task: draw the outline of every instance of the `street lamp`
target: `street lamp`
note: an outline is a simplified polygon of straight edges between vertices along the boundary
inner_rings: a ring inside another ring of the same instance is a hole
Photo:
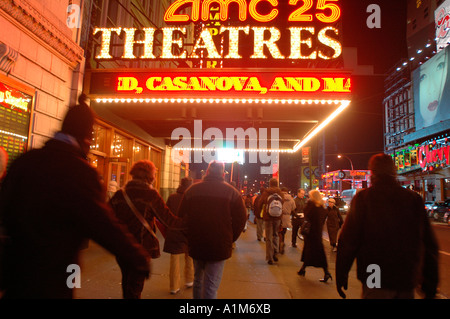
[[[354,169],[352,161],[348,156],[339,154],[337,157],[340,158],[344,157],[348,159],[351,165],[352,174],[351,172],[352,180],[352,190],[355,186],[354,184],[354,180],[353,171]]]
[[[340,158],[344,157],[348,159],[349,160],[351,165],[351,169],[352,171],[354,170],[352,161],[348,156],[339,154],[337,157]]]

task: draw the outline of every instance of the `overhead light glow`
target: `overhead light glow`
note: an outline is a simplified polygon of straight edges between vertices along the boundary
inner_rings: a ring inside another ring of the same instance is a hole
[[[350,105],[350,101],[346,100],[347,101],[342,101],[341,106],[337,109],[325,120],[314,129],[302,140],[294,146],[293,151],[294,152],[296,152],[308,142],[315,136],[324,128],[335,118]]]

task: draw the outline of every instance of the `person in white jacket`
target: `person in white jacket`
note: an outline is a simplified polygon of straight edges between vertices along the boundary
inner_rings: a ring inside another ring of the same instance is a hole
[[[295,211],[296,206],[293,198],[288,192],[288,188],[284,187],[280,190],[282,190],[284,202],[283,203],[282,210],[281,225],[279,235],[279,251],[282,255],[284,253],[285,241],[285,235],[287,231],[287,228],[292,228],[291,219],[291,215],[293,211]]]

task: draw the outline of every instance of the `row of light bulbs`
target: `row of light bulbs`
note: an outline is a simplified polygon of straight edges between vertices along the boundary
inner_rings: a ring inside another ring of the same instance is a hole
[[[253,148],[251,149],[233,149],[234,151],[239,152],[261,152],[270,153],[268,152],[277,153],[294,153],[294,149],[265,149]],[[174,148],[174,150],[179,151],[204,151],[211,152],[216,151],[216,152],[220,150],[220,148]]]
[[[138,103],[136,102],[143,103],[182,103],[227,103],[244,103],[281,104],[339,104],[345,101],[339,100],[316,100],[308,99],[310,100],[301,99],[303,100],[295,99],[233,99],[229,98],[217,99],[208,98],[210,99],[178,98],[120,98],[97,98],[95,102],[102,103],[113,103],[111,102],[120,103]]]

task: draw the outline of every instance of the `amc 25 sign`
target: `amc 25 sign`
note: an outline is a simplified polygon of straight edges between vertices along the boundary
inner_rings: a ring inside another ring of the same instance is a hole
[[[166,23],[176,25],[161,28],[147,27],[140,29],[129,27],[116,27],[112,28],[100,27],[95,28],[93,34],[97,36],[101,34],[101,44],[95,55],[96,60],[125,59],[181,59],[185,60],[208,59],[243,59],[244,44],[251,43],[249,58],[254,59],[325,60],[334,60],[342,55],[342,47],[338,25],[341,15],[339,0],[289,0],[287,7],[291,9],[287,17],[287,21],[279,21],[287,24],[287,28],[281,29],[275,26],[276,18],[280,19],[279,4],[278,0],[177,0],[166,10],[164,17]],[[187,43],[189,29],[187,23],[199,24],[209,20],[221,20],[220,29],[204,26],[191,44]],[[238,9],[236,20],[248,21],[249,25],[241,26],[227,25],[232,21],[229,13],[230,5]],[[180,12],[187,8],[191,9],[190,15]],[[287,51],[281,43],[289,44]],[[217,43],[223,43],[225,50]],[[161,41],[154,41],[157,37]],[[217,41],[217,35],[221,40]]]

